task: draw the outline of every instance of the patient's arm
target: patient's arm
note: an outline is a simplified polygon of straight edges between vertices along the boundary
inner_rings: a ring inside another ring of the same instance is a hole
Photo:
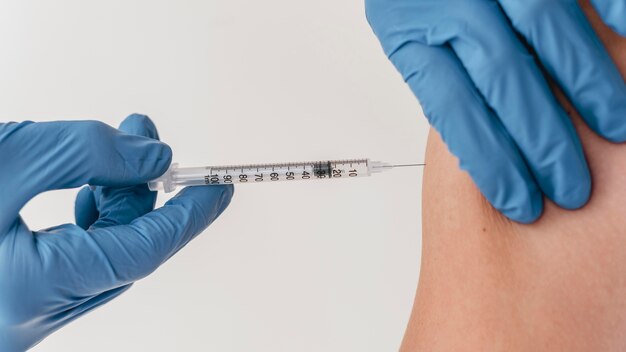
[[[423,252],[420,281],[411,318],[403,343],[403,351],[626,351],[626,145],[612,144],[593,134],[576,115],[574,119],[592,170],[594,185],[592,198],[586,207],[578,211],[566,211],[547,201],[544,216],[535,224],[526,226],[509,222],[485,201],[466,173],[458,169],[457,162],[435,132],[431,132],[428,144],[423,189]],[[626,39],[617,36],[601,25],[594,15],[589,15],[624,76],[626,76]]]

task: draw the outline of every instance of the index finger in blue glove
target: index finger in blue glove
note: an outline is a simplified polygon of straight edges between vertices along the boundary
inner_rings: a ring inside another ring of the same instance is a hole
[[[0,205],[0,212],[3,216],[0,220],[0,233],[13,224],[21,208],[26,202],[39,193],[53,189],[74,188],[86,184],[109,186],[125,186],[142,184],[163,174],[171,162],[171,149],[165,144],[152,139],[123,133],[105,124],[94,121],[73,122],[23,123],[10,123],[0,125],[0,153],[3,159],[3,171],[0,175],[0,197],[3,201]]]
[[[605,23],[615,31],[623,36],[626,36],[626,0],[591,0],[594,6],[603,19]]]
[[[526,39],[536,52],[538,57],[547,71],[558,83],[582,117],[592,129],[605,138],[617,143],[626,141],[626,84],[616,66],[594,31],[577,1],[554,1],[530,0],[522,2],[515,0],[499,0],[515,27]],[[626,27],[626,12],[622,13],[621,21]],[[620,1],[615,1],[617,8]]]

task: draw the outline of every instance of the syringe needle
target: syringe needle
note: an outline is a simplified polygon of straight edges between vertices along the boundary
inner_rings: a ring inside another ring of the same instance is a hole
[[[423,163],[419,164],[408,164],[398,165],[394,165],[382,166],[385,167],[389,168],[404,167],[422,167],[427,165]]]

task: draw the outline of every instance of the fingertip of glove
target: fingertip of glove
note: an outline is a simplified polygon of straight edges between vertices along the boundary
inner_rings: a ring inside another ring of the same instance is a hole
[[[577,187],[569,190],[561,195],[551,197],[553,202],[557,204],[560,207],[567,210],[576,210],[585,206],[588,202],[591,196],[591,180],[584,180],[586,181],[579,182]],[[515,222],[522,224],[531,224],[537,221],[543,213],[544,208],[543,204],[543,200],[541,197],[537,200],[533,200],[530,204],[522,207],[518,207],[501,211],[506,217]]]
[[[120,125],[119,130],[129,134],[150,138],[158,140],[159,136],[158,131],[154,123],[147,115],[139,114],[135,113],[128,116],[124,120]]]
[[[91,186],[84,186],[78,193],[76,197],[75,204],[75,217],[76,225],[86,230],[97,220],[98,216],[98,212],[95,199],[94,198],[94,193],[90,187]]]
[[[613,31],[621,36],[626,38],[626,25],[623,24],[623,22],[616,23],[615,21],[606,21],[607,24],[611,29]]]
[[[148,164],[145,165],[149,178],[155,178],[164,174],[169,167],[172,161],[172,150],[167,144],[160,142],[158,133],[155,123],[146,115],[134,113],[128,116],[120,125],[119,130],[127,134],[147,138],[139,143],[138,140],[133,141],[136,145],[146,147],[145,160],[149,160],[152,165]]]
[[[158,142],[159,146],[161,149],[160,153],[162,162],[162,170],[161,175],[166,172],[170,165],[171,165],[173,157],[173,152],[171,148],[168,144],[162,142]]]
[[[78,193],[77,192],[76,201],[77,205],[82,205],[83,202],[87,201],[91,201],[93,197],[93,191],[92,186],[85,186],[80,189]]]
[[[543,200],[540,195],[537,200],[531,200],[528,204],[510,209],[505,210],[501,210],[503,214],[509,219],[515,222],[522,224],[531,224],[535,222],[540,218],[542,214],[544,209],[543,204]]]
[[[618,73],[615,79],[608,80],[603,84],[597,83],[595,90],[594,99],[588,104],[592,104],[596,108],[581,111],[581,116],[583,116],[590,127],[598,134],[605,139],[613,143],[626,143],[626,85]]]
[[[513,221],[521,224],[528,225],[536,222],[541,216],[543,212],[543,210],[541,210],[541,211],[537,213],[531,212],[524,214],[513,216],[507,216],[509,219]]]
[[[609,129],[605,131],[598,131],[599,134],[605,139],[613,143],[619,144],[624,143],[626,142],[626,125],[620,129],[621,128],[617,128]]]
[[[168,169],[172,161],[172,150],[167,144],[156,141],[150,141],[144,147],[143,155],[141,156],[140,169],[141,178],[147,181],[157,178],[164,174]]]
[[[586,181],[579,182],[577,186],[559,197],[555,197],[553,200],[557,205],[564,209],[569,210],[576,210],[584,207],[590,200],[591,194],[592,185],[590,180],[584,180]]]
[[[626,38],[626,27],[619,27],[614,26],[612,29],[617,33],[624,38]]]

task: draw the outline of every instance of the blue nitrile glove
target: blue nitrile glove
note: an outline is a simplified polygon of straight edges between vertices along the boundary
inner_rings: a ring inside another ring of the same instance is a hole
[[[123,122],[119,130],[95,121],[35,123],[30,122],[0,124],[0,352],[25,351],[59,328],[97,307],[108,302],[129,288],[132,283],[147,276],[211,224],[228,205],[233,193],[233,187],[191,187],[183,190],[163,207],[153,211],[156,195],[147,188],[146,182],[163,174],[171,162],[171,149],[159,141],[154,124],[146,116],[132,115]],[[86,184],[97,186],[93,192],[88,186],[80,192],[76,202],[76,225],[68,224],[33,233],[18,215],[25,203],[38,194],[49,190],[73,188]]]
[[[604,19],[605,23],[615,31],[623,36],[626,36],[626,0],[592,0],[593,5],[600,14],[603,19]]]
[[[366,0],[367,17],[384,50],[418,98],[431,124],[441,135],[451,152],[460,159],[460,166],[467,171],[492,205],[512,220],[528,224],[537,219],[543,211],[543,193],[563,208],[574,209],[584,206],[590,196],[591,178],[578,136],[569,118],[552,93],[540,67],[522,41],[521,36],[534,51],[547,72],[561,87],[592,129],[610,141],[621,142],[626,141],[626,84],[575,0]],[[594,0],[606,20],[617,29],[626,29],[625,0]]]

